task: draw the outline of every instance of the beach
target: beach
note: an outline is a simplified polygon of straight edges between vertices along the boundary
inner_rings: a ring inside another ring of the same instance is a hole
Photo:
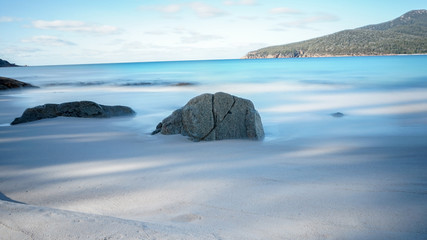
[[[238,82],[176,86],[122,87],[103,86],[59,86],[28,90],[6,91],[0,94],[0,239],[282,239],[427,239],[427,140],[427,90],[423,86],[358,88],[348,84],[326,84],[322,82],[286,82],[273,80],[264,83]],[[151,135],[158,122],[200,93],[223,91],[252,100],[262,119],[266,135],[264,141],[232,140],[192,142],[182,135]],[[59,103],[75,100],[89,100],[108,105],[127,105],[136,111],[136,116],[96,119],[58,117],[12,126],[8,125],[27,108],[47,103]],[[331,116],[337,112],[343,112],[343,117]]]

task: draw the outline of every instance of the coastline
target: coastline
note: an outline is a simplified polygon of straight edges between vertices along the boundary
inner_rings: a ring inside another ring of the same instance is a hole
[[[280,58],[278,59],[307,58],[332,58],[337,57],[335,58],[346,57],[370,57],[393,56],[423,56],[427,55],[427,53],[420,53],[416,54],[392,54],[370,55],[327,55],[295,57],[273,57],[275,56],[263,57],[249,58],[245,56],[238,58],[213,59],[201,59],[179,60],[152,61],[132,62],[119,62],[115,63],[109,62],[100,62],[78,63],[73,63],[69,64],[65,63],[61,64],[32,65],[28,65],[18,66],[19,67],[52,67],[69,66],[73,67],[89,65],[103,65],[108,66],[106,65],[121,64],[138,64],[142,63],[149,64],[153,64],[160,63],[158,64],[167,63],[184,63],[201,62],[224,61],[242,60],[253,59],[275,59]],[[8,68],[10,67],[5,67]]]
[[[385,56],[423,56],[427,55],[427,53],[420,53],[416,54],[389,54],[371,55],[363,54],[343,55],[320,55],[304,56],[290,57],[286,56],[276,57],[278,55],[269,55],[265,57],[248,57],[247,55],[240,58],[241,59],[266,59],[285,58],[324,58],[337,57],[335,58],[344,57],[366,57]]]

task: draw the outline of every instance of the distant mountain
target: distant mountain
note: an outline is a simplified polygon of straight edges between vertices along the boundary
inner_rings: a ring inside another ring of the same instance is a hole
[[[0,59],[0,67],[18,67],[18,65],[10,63],[8,61]]]
[[[413,10],[391,21],[374,25],[370,25],[355,29],[342,31],[321,37],[299,42],[283,45],[267,47],[254,51],[249,52],[243,59],[264,58],[287,58],[310,57],[345,56],[385,55],[404,54],[427,54],[427,10]]]

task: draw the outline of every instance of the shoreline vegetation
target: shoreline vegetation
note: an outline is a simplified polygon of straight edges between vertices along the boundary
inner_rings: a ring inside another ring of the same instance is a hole
[[[377,56],[400,55],[427,54],[427,10],[413,10],[391,21],[374,25],[370,25],[350,30],[346,30],[321,37],[294,43],[263,48],[250,52],[241,59],[275,58],[294,58],[317,57],[359,56]]]
[[[413,54],[381,54],[373,55],[363,54],[355,55],[357,54],[349,55],[316,55],[310,56],[290,57],[282,57],[278,56],[270,55],[264,57],[254,58],[249,58],[245,57],[239,58],[243,60],[258,59],[268,59],[287,58],[335,58],[358,57],[368,57],[395,56],[423,56],[427,55],[427,53],[415,53]]]

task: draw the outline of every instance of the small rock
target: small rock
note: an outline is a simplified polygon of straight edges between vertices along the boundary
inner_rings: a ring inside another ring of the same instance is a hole
[[[180,82],[176,83],[170,85],[172,86],[178,86],[176,87],[185,86],[189,86],[196,85],[194,83],[186,82]]]
[[[39,88],[30,84],[13,79],[4,77],[0,77],[0,90],[5,90],[19,88]]]
[[[335,112],[337,113],[333,113],[330,115],[336,118],[340,118],[346,116],[344,114],[340,112]]]
[[[94,102],[88,101],[81,101],[77,102],[70,102],[59,104],[47,104],[38,106],[31,108],[25,110],[21,117],[15,119],[11,124],[12,125],[28,122],[49,118],[54,118],[59,116],[68,117],[91,118],[107,118],[117,116],[121,116],[134,115],[135,113],[131,108],[124,106],[107,106],[98,104]]]

